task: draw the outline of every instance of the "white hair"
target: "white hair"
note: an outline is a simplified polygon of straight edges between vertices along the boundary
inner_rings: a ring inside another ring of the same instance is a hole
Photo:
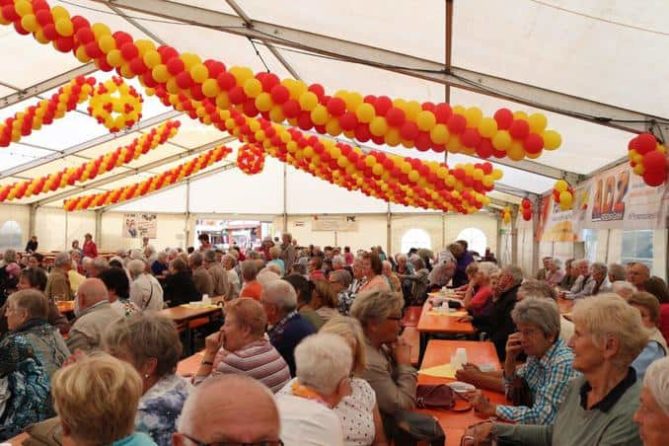
[[[71,259],[69,254],[66,252],[59,252],[55,257],[54,262],[54,266],[57,267],[61,267],[71,263]]]
[[[263,287],[263,300],[271,304],[277,305],[281,311],[287,313],[294,310],[297,306],[297,296],[294,287],[287,281],[279,279],[271,281],[264,286]]]
[[[130,251],[129,256],[130,259],[135,260],[144,258],[144,256],[142,250],[138,249],[134,249]]]
[[[265,267],[259,274],[265,271],[273,272],[279,276],[281,275],[281,267],[276,263],[268,263]]]
[[[344,257],[341,255],[336,255],[332,258],[332,262],[333,266],[336,265],[346,266],[345,265],[346,263]]]
[[[614,293],[619,295],[623,297],[626,297],[636,292],[637,292],[637,288],[631,283],[626,281],[614,281],[611,286]]]
[[[257,274],[256,279],[264,289],[269,283],[276,281],[280,279],[280,275],[274,271],[268,268],[265,268]]]
[[[483,274],[488,277],[490,277],[494,275],[499,274],[500,270],[498,266],[495,263],[491,262],[482,262],[478,263],[478,272]]]
[[[669,416],[669,356],[655,361],[649,366],[645,374],[643,383],[648,389],[659,406],[660,406],[667,416]]]
[[[146,270],[146,266],[145,262],[141,260],[136,259],[130,261],[127,266],[128,271],[133,279],[143,274]]]
[[[353,359],[352,350],[342,336],[331,333],[322,333],[310,336],[303,340],[295,349],[296,376],[301,383],[326,396],[331,395],[335,392],[341,380],[349,376],[351,371]]]

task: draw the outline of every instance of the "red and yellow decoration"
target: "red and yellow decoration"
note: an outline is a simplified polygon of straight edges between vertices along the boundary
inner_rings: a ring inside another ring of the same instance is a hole
[[[265,155],[264,149],[254,144],[245,144],[238,149],[237,160],[237,165],[241,171],[249,175],[254,175],[259,173],[264,169]]]
[[[91,24],[81,16],[70,17],[68,11],[60,6],[50,8],[46,0],[0,0],[0,23],[12,24],[19,34],[31,34],[42,44],[51,43],[58,51],[73,52],[82,63],[93,61],[103,71],[115,70],[125,78],[138,77],[144,86],[151,88],[162,87],[171,94],[181,94],[196,101],[207,100],[220,111],[236,110],[250,117],[258,116],[275,123],[287,122],[293,126],[332,136],[345,135],[358,141],[441,152],[445,151],[475,154],[484,159],[494,157],[516,160],[539,157],[544,149],[553,150],[561,145],[561,137],[556,131],[548,129],[546,116],[539,113],[528,115],[523,112],[501,108],[491,116],[485,116],[480,108],[391,98],[383,95],[376,96],[341,90],[330,94],[319,84],[308,85],[298,80],[280,79],[272,73],[255,73],[248,67],[229,67],[216,60],[204,60],[194,53],[180,53],[170,46],[157,47],[148,40],[135,40],[125,32],[112,32],[106,25],[99,23]]]
[[[116,76],[111,79],[98,85],[93,94],[89,102],[88,113],[113,133],[131,127],[142,118],[142,98],[133,87],[127,84],[119,77]]]
[[[77,167],[66,168],[58,172],[33,179],[23,181],[0,187],[0,202],[4,202],[58,190],[73,185],[78,182],[82,182],[93,179],[118,167],[128,163],[156,148],[174,136],[177,132],[180,125],[180,121],[168,121],[154,128],[150,132],[135,139],[128,145],[117,149],[86,162]]]
[[[63,208],[67,211],[76,211],[119,203],[142,196],[179,182],[222,160],[231,153],[231,149],[221,146],[210,150],[187,162],[152,177],[144,181],[103,193],[80,196],[65,200]]]
[[[472,213],[490,202],[485,193],[493,189],[495,181],[501,178],[502,172],[488,163],[457,165],[452,170],[445,164],[389,154],[379,151],[364,151],[360,148],[312,135],[307,135],[294,128],[287,129],[281,125],[262,118],[251,118],[235,110],[220,111],[207,99],[201,102],[195,101],[183,95],[172,95],[162,88],[156,88],[155,93],[165,104],[187,113],[193,118],[212,125],[235,136],[244,143],[262,146],[268,154],[322,179],[349,190],[358,190],[367,195],[404,205],[465,213]]]
[[[643,177],[644,182],[648,185],[654,187],[664,184],[667,180],[668,171],[667,148],[658,141],[652,133],[642,133],[633,138],[628,145],[628,157],[632,168],[635,174]]]
[[[7,147],[13,142],[18,142],[24,137],[29,136],[33,130],[38,130],[44,125],[49,125],[55,120],[64,117],[66,113],[75,109],[79,103],[83,102],[89,98],[96,82],[94,78],[88,78],[81,76],[74,79],[62,87],[48,99],[43,99],[11,117],[6,118],[4,123],[0,123],[0,147]]]
[[[506,206],[502,211],[502,217],[503,223],[507,225],[511,223],[512,215],[512,211],[510,207]]]
[[[574,196],[574,191],[567,181],[561,179],[556,181],[553,191],[553,197],[556,203],[558,203],[561,210],[564,211],[572,209]]]
[[[523,220],[528,221],[532,220],[532,212],[533,208],[531,200],[527,198],[523,198],[521,202],[521,211]]]

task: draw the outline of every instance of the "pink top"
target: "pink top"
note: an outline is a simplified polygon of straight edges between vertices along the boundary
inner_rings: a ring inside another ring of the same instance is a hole
[[[365,292],[377,290],[382,291],[392,291],[388,280],[385,276],[381,275],[376,275],[364,284],[359,290],[359,292]]]
[[[468,307],[471,310],[475,313],[483,309],[488,300],[492,297],[493,292],[492,287],[488,286],[480,288],[472,298]]]
[[[563,279],[565,275],[565,272],[561,270],[557,270],[553,273],[549,272],[546,273],[546,280],[550,285],[554,287],[558,285]]]

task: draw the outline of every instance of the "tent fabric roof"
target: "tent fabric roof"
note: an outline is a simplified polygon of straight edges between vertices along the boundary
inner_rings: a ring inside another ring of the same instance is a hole
[[[559,0],[453,1],[451,66],[496,77],[509,91],[487,91],[485,86],[464,89],[398,72],[344,60],[334,55],[305,49],[313,42],[341,43],[360,48],[360,55],[375,48],[393,53],[397,60],[417,61],[444,66],[447,62],[447,9],[444,0],[398,1],[367,0],[278,1],[250,0],[227,1],[185,0],[135,2],[116,0],[113,5],[101,0],[51,0],[51,6],[62,5],[70,11],[140,38],[147,38],[232,65],[248,66],[257,71],[270,70],[282,78],[295,74],[305,81],[322,83],[329,92],[343,89],[425,101],[443,102],[448,89],[451,104],[478,105],[487,115],[502,107],[530,112],[543,111],[549,119],[549,126],[562,133],[563,145],[558,151],[546,152],[538,159],[518,163],[490,160],[506,174],[491,197],[516,204],[525,193],[540,194],[551,188],[555,179],[567,174],[574,181],[623,159],[631,132],[543,109],[546,97],[537,97],[534,106],[527,105],[529,99],[515,96],[521,83],[562,94],[562,105],[583,99],[619,110],[659,117],[665,130],[669,109],[669,100],[658,87],[669,77],[669,66],[657,55],[669,53],[669,34],[663,30],[669,15],[669,2],[650,0],[643,9],[631,2]],[[167,109],[156,98],[146,96],[141,126],[113,136],[86,114],[84,102],[76,111],[0,151],[0,185],[76,166],[132,140],[164,119],[177,117],[182,123],[179,134],[163,147],[95,180],[93,188],[84,183],[65,189],[66,193],[101,192],[139,181],[189,159],[228,135]],[[284,169],[278,161],[269,159],[262,174],[250,178],[233,168],[192,182],[188,198],[184,188],[174,188],[123,206],[117,209],[185,210],[187,200],[189,212],[286,213],[387,212],[388,203],[334,187],[288,166],[283,190]],[[15,32],[11,27],[0,27],[0,46],[4,54],[18,55],[0,72],[0,119],[4,119],[46,97],[72,77],[72,70],[89,70],[69,54],[61,54]],[[254,27],[205,27],[192,23],[193,17],[202,17],[200,8],[216,19],[243,20],[294,29],[306,41],[277,43],[260,37],[248,38],[243,34]],[[443,154],[368,144],[370,148],[424,159],[444,161]],[[17,203],[61,206],[62,191],[21,199]],[[480,161],[470,156],[448,154],[448,164]],[[22,93],[40,90],[42,84],[52,87],[17,102]],[[111,76],[99,71],[91,74],[102,82]],[[416,211],[397,205],[389,206],[392,212]],[[212,188],[223,191],[219,196],[208,193]],[[228,141],[227,145],[236,150],[239,143]],[[170,12],[187,13],[170,18]],[[141,91],[135,79],[128,82]]]

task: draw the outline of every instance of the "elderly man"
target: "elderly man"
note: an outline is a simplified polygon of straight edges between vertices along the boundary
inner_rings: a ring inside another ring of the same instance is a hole
[[[173,439],[173,446],[191,446],[195,444],[278,444],[280,437],[280,422],[278,410],[272,394],[268,388],[254,379],[241,375],[223,375],[206,380],[193,391],[184,404]]]
[[[333,290],[337,295],[338,307],[338,311],[343,315],[348,315],[355,296],[351,293],[350,288],[352,281],[352,276],[348,271],[344,269],[336,270],[330,273],[328,280]]]
[[[158,279],[164,279],[168,272],[169,265],[168,256],[168,252],[162,251],[157,254],[156,260],[151,263],[151,271],[154,276]]]
[[[302,339],[314,333],[314,327],[296,311],[297,305],[297,296],[295,290],[291,284],[284,280],[276,280],[267,284],[263,291],[260,300],[266,312],[268,324],[272,327],[268,330],[270,341],[282,356],[288,365],[292,376],[295,376],[296,369],[294,355],[295,348]]]
[[[192,272],[192,277],[196,290],[202,295],[207,295],[212,296],[214,287],[212,278],[203,265],[204,259],[202,253],[198,252],[193,252],[189,257],[189,266]]]
[[[77,318],[71,328],[67,341],[67,345],[70,351],[74,352],[79,349],[88,352],[99,348],[103,333],[108,326],[120,318],[117,312],[112,308],[108,298],[108,293],[105,284],[97,278],[86,279],[80,286],[75,302],[75,314]]]
[[[217,262],[216,258],[216,254],[214,250],[209,250],[204,253],[204,264],[207,272],[211,278],[212,284],[212,296],[228,296],[230,286],[227,272],[221,263]]]
[[[543,268],[539,269],[537,273],[536,278],[538,280],[546,280],[547,278],[548,273],[550,269],[550,264],[552,260],[552,257],[548,256],[547,257],[543,257],[542,260]]]
[[[569,297],[578,298],[596,295],[600,293],[611,291],[611,285],[608,280],[607,275],[607,266],[602,263],[596,262],[591,265],[590,272],[590,279],[586,281],[585,285],[581,291],[573,294]]]
[[[640,399],[641,403],[634,416],[634,420],[639,426],[640,435],[642,439],[644,446],[664,446],[666,443],[666,435],[669,430],[669,357],[655,361],[648,369],[643,380],[643,386]]]
[[[589,281],[591,281],[589,265],[588,261],[585,259],[580,259],[572,262],[572,268],[575,269],[578,274],[578,276],[570,290],[570,294],[577,294],[582,292],[586,287]]]
[[[280,257],[283,261],[286,274],[290,273],[291,269],[296,258],[296,251],[293,245],[292,240],[292,235],[289,233],[283,233],[282,236],[281,252]]]
[[[154,311],[158,311],[162,309],[164,304],[163,297],[163,290],[160,284],[156,278],[146,272],[146,264],[141,260],[133,260],[128,263],[128,269],[131,279],[129,299],[143,311],[147,310]]]
[[[237,261],[234,255],[230,254],[225,254],[222,259],[222,264],[228,276],[228,281],[229,289],[226,295],[227,299],[229,300],[239,296],[241,285],[240,278],[238,273],[235,268]],[[231,250],[232,253],[237,251]]]
[[[94,259],[89,257],[84,257],[84,267],[86,272],[86,276],[90,278],[94,278],[99,276],[103,271],[109,268],[109,263],[105,258],[99,257]]]
[[[45,295],[52,301],[69,300],[73,300],[73,293],[69,281],[68,272],[72,267],[72,263],[69,254],[66,252],[62,252],[57,254],[54,260],[54,267],[49,275],[45,291]]]
[[[645,291],[645,283],[650,277],[650,272],[649,267],[642,263],[637,262],[632,264],[631,264],[627,270],[627,281],[631,283],[636,287],[638,291]]]

